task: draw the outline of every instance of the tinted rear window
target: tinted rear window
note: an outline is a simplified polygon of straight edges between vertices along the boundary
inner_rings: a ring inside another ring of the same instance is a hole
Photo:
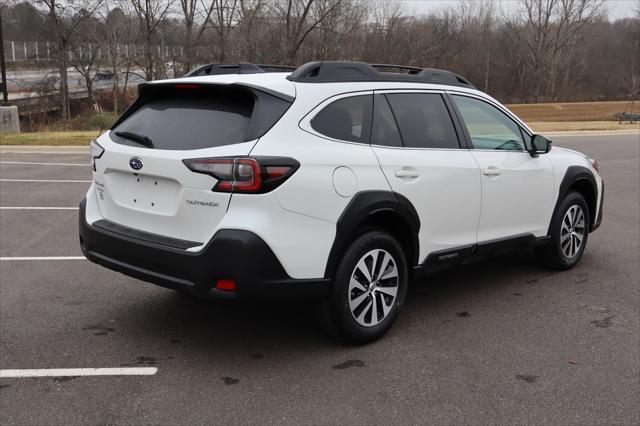
[[[272,95],[243,88],[229,87],[219,87],[175,88],[171,86],[159,86],[144,90],[132,108],[112,129],[111,138],[118,143],[135,146],[142,146],[129,139],[117,136],[115,132],[128,132],[147,137],[151,139],[154,149],[188,150],[222,146],[253,140],[261,136],[278,121],[291,104]]]
[[[405,93],[401,94],[389,94],[387,97],[396,118],[402,138],[405,147],[428,148],[442,148],[453,149],[460,148],[456,133],[450,116],[441,95],[437,94]]]

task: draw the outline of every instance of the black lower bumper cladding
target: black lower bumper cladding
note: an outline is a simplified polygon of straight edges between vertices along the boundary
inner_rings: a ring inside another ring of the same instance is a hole
[[[169,288],[189,291],[204,297],[231,299],[261,297],[314,299],[324,296],[330,287],[330,280],[322,278],[316,279],[294,279],[290,277],[267,244],[257,235],[249,231],[229,229],[218,231],[200,252],[191,252],[159,243],[168,243],[171,239],[142,238],[139,232],[133,229],[129,233],[121,225],[116,229],[103,226],[92,226],[87,224],[85,214],[86,200],[82,200],[79,210],[79,230],[80,242],[83,253],[90,261],[135,278]],[[234,292],[216,289],[215,284],[218,279],[232,280],[237,284]]]

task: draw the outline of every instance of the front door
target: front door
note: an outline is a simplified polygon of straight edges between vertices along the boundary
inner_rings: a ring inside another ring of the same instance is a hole
[[[554,174],[550,160],[543,155],[534,158],[525,150],[524,137],[529,137],[514,120],[495,106],[476,97],[454,94],[453,99],[468,133],[472,144],[471,152],[481,170],[482,188],[482,209],[478,231],[478,243],[532,234],[536,236],[546,236],[554,204]]]

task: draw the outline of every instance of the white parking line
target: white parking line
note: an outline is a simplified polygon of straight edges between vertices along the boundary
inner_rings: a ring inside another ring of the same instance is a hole
[[[27,179],[0,179],[0,182],[28,182],[51,183],[90,183],[93,181],[89,180],[47,180]]]
[[[84,256],[41,256],[39,257],[0,257],[0,261],[45,261],[66,260],[87,260]]]
[[[59,166],[82,166],[86,167],[91,165],[87,163],[60,163],[38,162],[28,162],[6,161],[0,161],[0,164],[26,165],[36,165]]]
[[[14,207],[16,206],[6,207],[0,206],[0,210],[78,210],[78,207],[39,207],[35,206],[31,207]]]
[[[156,367],[121,367],[119,368],[79,368],[57,369],[8,369],[0,370],[0,378],[16,378],[39,377],[50,377],[105,376],[120,376],[143,375],[154,375],[158,372]]]
[[[0,153],[5,154],[48,154],[71,155],[85,155],[89,154],[89,146],[64,146],[66,147],[58,146],[8,146],[2,145],[0,148]]]

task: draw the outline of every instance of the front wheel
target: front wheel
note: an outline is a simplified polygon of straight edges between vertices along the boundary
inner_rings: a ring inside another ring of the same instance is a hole
[[[551,223],[551,240],[547,245],[536,248],[536,253],[540,262],[547,267],[560,270],[566,270],[576,265],[580,259],[585,249],[589,233],[590,220],[588,207],[585,199],[580,193],[572,192],[565,197]]]
[[[408,272],[404,252],[395,238],[383,231],[371,231],[358,237],[346,251],[336,271],[332,293],[323,305],[323,313],[327,324],[332,331],[345,341],[358,344],[368,343],[381,337],[392,325],[397,317],[406,295]]]

